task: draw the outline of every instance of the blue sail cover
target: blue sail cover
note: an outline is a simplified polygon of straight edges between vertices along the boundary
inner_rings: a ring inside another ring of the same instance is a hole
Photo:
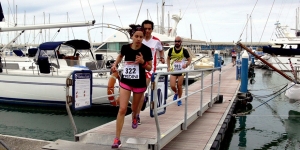
[[[265,53],[277,55],[300,55],[300,49],[294,49],[278,48],[273,48],[270,46],[264,46],[263,48],[263,52]]]
[[[4,22],[5,21],[2,7],[1,2],[0,3],[0,22]]]
[[[59,42],[46,42],[39,45],[39,49],[42,50],[54,50],[60,45],[65,42],[61,41]]]
[[[55,50],[59,45],[63,44],[71,47],[75,49],[76,50],[80,49],[84,50],[85,49],[89,49],[91,48],[90,43],[84,40],[80,40],[76,39],[75,40],[65,41],[51,42],[47,42],[40,44],[39,49],[42,50]]]

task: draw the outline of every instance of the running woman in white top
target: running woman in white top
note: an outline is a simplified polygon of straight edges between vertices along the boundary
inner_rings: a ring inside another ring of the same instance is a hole
[[[152,21],[148,20],[144,20],[142,24],[142,28],[143,27],[145,31],[145,35],[143,40],[142,43],[149,47],[151,49],[153,58],[152,65],[152,70],[148,72],[146,72],[146,82],[147,88],[149,84],[151,79],[152,73],[154,73],[156,72],[157,60],[157,52],[159,52],[159,59],[164,65],[165,61],[164,56],[164,51],[162,45],[160,41],[157,37],[152,36],[152,32],[154,27],[154,23]],[[138,116],[137,117],[138,124],[140,125],[141,123],[140,119],[139,114],[143,106],[145,98],[144,94],[141,98],[138,110],[137,111]],[[147,94],[146,95],[147,97]]]

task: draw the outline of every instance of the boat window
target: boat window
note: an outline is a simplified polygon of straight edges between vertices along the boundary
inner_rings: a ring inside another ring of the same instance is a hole
[[[19,64],[17,63],[5,63],[4,61],[3,65],[3,69],[8,69],[19,70]]]
[[[74,56],[75,51],[76,50],[71,47],[63,45],[62,44],[59,50],[59,53],[64,55],[67,56]]]

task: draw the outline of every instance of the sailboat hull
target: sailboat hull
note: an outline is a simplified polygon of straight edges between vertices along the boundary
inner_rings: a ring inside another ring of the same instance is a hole
[[[35,105],[58,106],[65,106],[66,96],[66,77],[45,76],[25,75],[14,75],[1,73],[0,76],[0,102],[4,103],[21,104]],[[109,103],[107,97],[99,98],[107,94],[107,82],[108,82],[107,78],[93,78],[93,97],[92,104],[100,104]],[[71,94],[71,88],[69,92]],[[119,91],[115,90],[115,93]]]
[[[263,52],[265,53],[277,55],[300,55],[300,49],[295,49],[289,48],[291,49],[283,48],[276,48],[268,46],[264,46],[266,47],[263,47]]]

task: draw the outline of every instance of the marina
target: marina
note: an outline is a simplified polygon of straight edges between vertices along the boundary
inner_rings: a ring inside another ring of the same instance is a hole
[[[7,0],[0,5],[0,150],[108,150],[116,148],[122,150],[227,150],[280,149],[291,150],[300,149],[300,133],[298,129],[300,125],[300,73],[299,58],[300,42],[299,19],[300,10],[298,2],[268,2],[260,3],[249,1],[242,3],[235,1],[223,1],[213,2],[160,0],[150,2],[146,1],[98,1],[94,0],[70,2],[41,1],[38,5],[27,5],[36,1]],[[128,105],[118,101],[124,98],[120,89],[121,76],[126,74],[128,78],[134,77],[140,79],[139,74],[122,71],[128,68],[126,61],[122,58],[114,70],[115,62],[119,62],[120,54],[126,55],[122,46],[135,50],[132,46],[143,43],[152,50],[152,66],[146,61],[144,51],[135,57],[135,61],[143,65],[132,65],[129,72],[153,67],[157,72],[151,75],[151,81],[145,93],[144,104],[137,120],[132,119],[137,102],[132,100],[136,94],[132,93],[128,94]],[[184,73],[182,97],[178,99],[172,88],[173,84],[171,74]],[[120,114],[126,116],[120,136],[116,130],[120,121]],[[296,19],[290,11],[296,8]],[[150,39],[155,41],[155,45],[148,43]],[[144,26],[144,21],[150,21]],[[40,19],[42,9],[44,13]],[[170,55],[175,56],[167,60]]]
[[[231,135],[228,148],[231,149],[235,149],[241,147],[252,149],[259,148],[250,143],[258,142],[261,147],[280,147],[284,148],[288,143],[288,134],[285,128],[285,126],[280,125],[281,121],[288,120],[289,112],[288,110],[295,111],[299,105],[298,102],[288,101],[282,93],[278,97],[250,113],[249,115],[236,118],[236,123]],[[199,118],[193,123],[189,125],[188,130],[184,130],[168,144],[164,147],[166,149],[171,147],[183,145],[182,140],[189,137],[198,139],[202,142],[198,142],[198,146],[202,145],[202,147],[207,144],[202,140],[207,136],[206,132],[215,132],[206,129],[203,131],[199,130],[196,132],[198,126],[202,125],[206,128],[208,123],[201,121],[205,118],[210,119],[218,114],[218,115],[222,116],[221,110],[225,110],[232,101],[230,98],[225,98],[223,104],[215,104],[204,113],[202,117]],[[65,110],[53,111],[49,111],[45,112],[35,112],[46,118],[40,122],[50,121],[59,117],[62,123],[59,128],[66,128],[62,129],[68,132],[67,136],[60,135],[59,132],[54,132],[55,134],[47,136],[38,135],[32,135],[32,131],[23,135],[26,137],[31,137],[35,139],[42,139],[47,141],[43,146],[55,143],[55,141],[61,137],[65,137],[57,142],[74,141],[73,137],[72,128],[70,127],[68,118],[67,118]],[[271,71],[258,69],[256,71],[256,84],[249,84],[249,91],[258,97],[273,93],[272,89],[277,87],[280,88],[287,82],[283,80],[279,80],[281,77],[277,74]],[[89,112],[79,116],[75,114],[75,120],[79,127],[79,131],[85,132],[94,127],[88,127],[84,129],[80,129],[81,127],[86,126],[87,121],[93,123],[95,128],[100,125],[96,120],[100,121],[105,119],[96,114],[91,118],[91,112]],[[34,131],[34,128],[40,128],[44,130],[35,133],[52,133],[50,132],[44,132],[50,129],[52,123],[45,123],[50,125],[50,126],[39,127],[42,123],[37,122],[36,127],[32,125],[28,122],[28,129]],[[1,113],[7,112],[6,117],[10,112],[21,113],[21,112],[16,111],[24,109],[23,107],[12,109],[10,108],[13,106],[1,107]],[[24,115],[33,115],[37,118],[34,111],[29,110],[34,110],[29,108],[23,111]],[[260,105],[262,101],[254,97],[254,101],[252,102],[253,108]],[[293,120],[291,125],[299,124],[299,117],[296,115]],[[114,120],[114,114],[105,116],[111,120],[107,120],[106,123]],[[225,60],[226,67],[230,66],[230,57]],[[7,134],[15,129],[7,127],[6,132],[1,132]],[[271,142],[272,140],[278,138],[282,140],[275,142]],[[140,127],[147,126],[145,120]],[[268,120],[267,126],[265,126],[266,123],[261,122],[263,120]],[[240,140],[240,136],[244,137],[245,140]],[[279,130],[273,134],[272,130]],[[147,117],[150,112],[145,112]],[[189,135],[194,132],[199,134]],[[20,135],[17,131],[14,135]],[[297,133],[294,137],[300,137]],[[21,121],[24,117],[17,119]],[[132,131],[131,127],[128,126],[129,130]],[[254,141],[253,136],[258,139]],[[271,82],[277,80],[281,82]],[[268,100],[268,98],[263,98],[263,100]],[[1,119],[7,123],[9,121]],[[27,121],[32,120],[29,117]],[[154,119],[149,117],[150,121]],[[218,124],[218,121],[213,121],[217,124]],[[5,142],[4,138],[0,139]],[[104,121],[102,125],[106,125]],[[25,129],[23,133],[27,133]],[[268,137],[264,137],[266,133]],[[19,145],[11,145],[15,147]],[[110,149],[110,145],[106,147]],[[267,127],[272,125],[272,128]],[[259,89],[265,89],[263,91]],[[78,119],[81,116],[82,119]],[[243,120],[244,124],[241,124]],[[213,140],[209,141],[213,143]],[[54,137],[49,138],[50,136]]]

